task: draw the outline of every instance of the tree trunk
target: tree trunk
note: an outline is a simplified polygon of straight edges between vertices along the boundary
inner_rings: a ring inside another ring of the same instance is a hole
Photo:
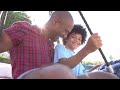
[[[3,28],[4,28],[5,20],[7,15],[7,11],[3,11],[2,14],[0,10],[1,17],[0,18],[0,36],[1,36]]]
[[[51,18],[51,16],[53,12],[54,11],[49,11],[49,15]]]

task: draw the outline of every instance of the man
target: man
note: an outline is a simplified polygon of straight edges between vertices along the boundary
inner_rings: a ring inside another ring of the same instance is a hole
[[[13,78],[16,78],[21,74],[31,69],[42,67],[42,66],[53,63],[54,50],[54,46],[53,42],[57,40],[60,37],[58,36],[65,37],[66,37],[73,27],[74,24],[73,19],[71,15],[68,11],[57,11],[53,13],[51,17],[48,21],[43,28],[39,28],[30,24],[26,22],[17,22],[12,25],[8,28],[2,31],[2,34],[0,38],[0,53],[4,52],[9,50],[10,54],[10,59],[12,67],[12,74]]]

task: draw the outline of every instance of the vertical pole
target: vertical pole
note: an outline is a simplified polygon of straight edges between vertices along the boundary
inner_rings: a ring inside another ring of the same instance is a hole
[[[111,65],[110,66],[101,48],[99,48],[99,51],[102,56],[102,57],[104,60],[108,68],[108,71],[112,73],[114,73],[114,71]],[[78,11],[84,22],[89,31],[91,35],[93,34],[90,27],[89,26],[86,20],[81,11]]]

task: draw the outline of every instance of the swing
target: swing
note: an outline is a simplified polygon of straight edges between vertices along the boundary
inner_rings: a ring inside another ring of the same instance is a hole
[[[6,18],[7,16],[8,11],[0,11],[0,37],[2,32],[2,31],[4,27]]]
[[[0,11],[0,36],[1,36],[3,28],[4,28],[5,22],[7,16],[7,12],[9,11]],[[101,47],[99,50],[108,68],[107,68],[110,73],[114,73],[114,70],[113,69],[106,59],[106,58],[101,49]],[[90,28],[83,15],[81,11],[78,11],[83,20],[87,27],[91,35],[92,35],[92,32]]]

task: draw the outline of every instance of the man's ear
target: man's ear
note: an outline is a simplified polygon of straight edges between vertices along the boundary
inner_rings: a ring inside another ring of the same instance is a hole
[[[55,25],[59,23],[60,23],[60,19],[58,17],[54,16],[53,19],[52,23],[53,21],[53,25]]]

